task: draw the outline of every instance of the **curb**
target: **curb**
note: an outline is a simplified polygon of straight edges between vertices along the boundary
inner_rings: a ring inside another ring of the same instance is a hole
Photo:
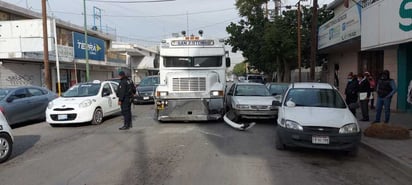
[[[406,175],[410,177],[412,177],[412,166],[407,164],[400,160],[396,157],[384,152],[380,150],[372,144],[369,143],[364,140],[361,140],[360,146],[365,149],[375,154],[379,157],[381,157],[391,164],[393,165],[393,167],[398,169],[404,173]]]

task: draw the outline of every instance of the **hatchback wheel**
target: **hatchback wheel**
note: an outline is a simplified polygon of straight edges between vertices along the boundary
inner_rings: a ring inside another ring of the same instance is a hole
[[[9,135],[5,133],[0,133],[0,163],[2,163],[6,161],[10,156],[12,152],[12,143],[11,139]]]
[[[96,125],[101,124],[103,120],[103,113],[101,108],[96,108],[94,112],[91,124]]]

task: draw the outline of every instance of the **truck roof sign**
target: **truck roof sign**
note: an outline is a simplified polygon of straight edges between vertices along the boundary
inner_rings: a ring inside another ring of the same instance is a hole
[[[213,46],[215,44],[214,41],[215,40],[172,40],[171,43],[172,46]]]

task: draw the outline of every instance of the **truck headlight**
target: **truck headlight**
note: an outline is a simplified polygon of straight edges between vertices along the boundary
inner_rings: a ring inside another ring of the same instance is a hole
[[[294,121],[282,119],[280,124],[279,125],[285,128],[296,130],[303,131],[303,127],[301,125]]]
[[[236,110],[237,109],[241,110],[248,109],[251,107],[249,105],[237,104],[236,106]]]
[[[166,96],[168,95],[168,92],[166,91],[157,91],[156,94],[157,97]]]
[[[347,124],[340,128],[339,131],[340,134],[347,134],[354,133],[358,133],[360,130],[357,124],[355,123],[349,123],[351,124]]]
[[[220,90],[214,90],[216,91],[211,91],[210,94],[211,96],[216,97],[223,97],[224,96],[224,92]]]
[[[85,100],[79,104],[80,109],[81,108],[85,108],[91,105],[92,103],[92,101],[88,99],[86,100]]]

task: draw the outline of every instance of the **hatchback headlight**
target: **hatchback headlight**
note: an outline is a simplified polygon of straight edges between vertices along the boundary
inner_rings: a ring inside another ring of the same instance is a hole
[[[282,119],[280,124],[279,125],[285,128],[296,130],[303,131],[303,127],[301,125],[294,121]]]
[[[80,109],[81,108],[85,108],[91,105],[92,103],[92,101],[88,99],[86,100],[85,100],[79,104]]]
[[[355,123],[351,123],[346,125],[345,125],[339,129],[339,133],[342,134],[358,133],[360,130],[357,124]]]
[[[53,107],[53,101],[50,101],[48,104],[47,108],[50,109],[54,108]]]
[[[241,110],[248,109],[251,107],[249,105],[239,104],[237,104],[236,106],[236,110],[237,109]]]

